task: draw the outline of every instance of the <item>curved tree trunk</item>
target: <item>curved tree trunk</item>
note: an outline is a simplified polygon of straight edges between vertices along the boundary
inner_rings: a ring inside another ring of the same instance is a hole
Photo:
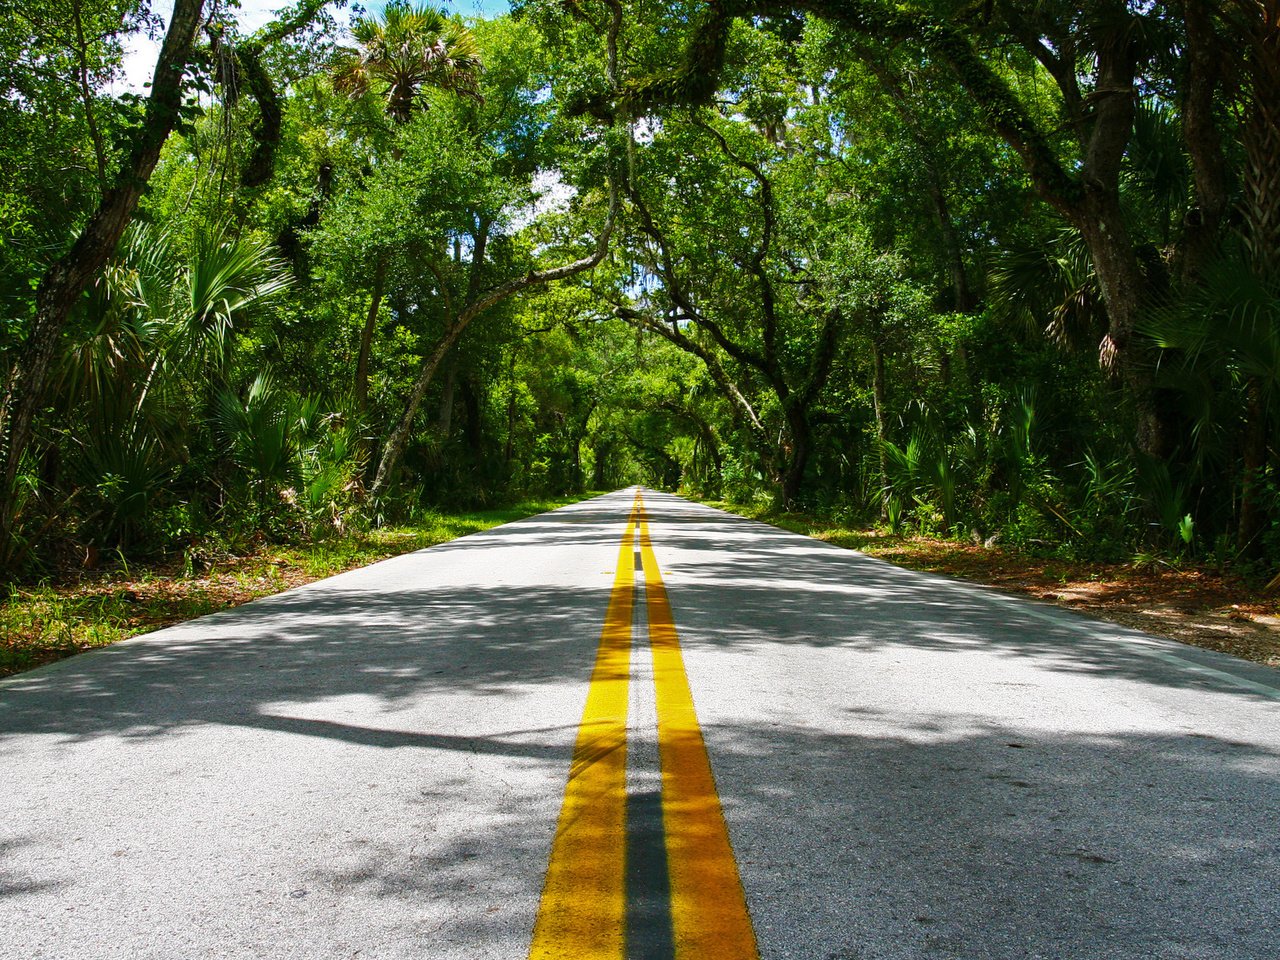
[[[20,462],[31,440],[34,418],[43,401],[51,364],[71,310],[115,251],[160,156],[163,145],[179,119],[182,102],[183,80],[203,8],[203,0],[175,0],[173,14],[160,52],[144,117],[123,164],[75,243],[46,272],[36,293],[36,312],[26,342],[17,361],[8,372],[0,409],[0,434],[5,440],[0,491],[0,559],[7,555],[15,508],[13,490]]]
[[[437,343],[424,360],[409,396],[404,413],[384,443],[375,478],[370,490],[370,496],[377,497],[386,491],[394,474],[400,463],[422,400],[440,363],[462,333],[470,319],[463,321],[455,321]]]
[[[437,343],[424,359],[409,396],[404,413],[386,439],[373,484],[369,492],[372,497],[382,496],[388,489],[402,458],[423,398],[442,360],[473,319],[489,308],[529,287],[553,282],[591,269],[604,259],[615,226],[618,204],[617,191],[611,182],[608,214],[593,252],[588,256],[561,266],[528,273],[512,279],[485,293],[477,293],[479,272],[485,252],[485,244],[477,242],[474,254],[470,302],[456,314]]]
[[[1077,224],[1088,247],[1107,310],[1109,322],[1108,332],[1099,348],[1099,363],[1119,379],[1132,406],[1134,421],[1134,444],[1141,452],[1162,460],[1168,454],[1169,438],[1164,416],[1157,401],[1154,358],[1135,333],[1145,295],[1146,279],[1139,268],[1118,197],[1091,196],[1089,211]]]
[[[372,344],[384,290],[386,274],[386,258],[380,255],[376,264],[369,306],[361,335],[354,384],[354,397],[357,411],[362,414],[367,410],[369,372]]]
[[[1133,128],[1138,89],[1140,19],[1123,0],[1104,0],[1093,8],[1087,25],[1066,24],[1068,44],[1048,44],[1033,19],[1001,14],[1007,39],[1026,48],[1060,87],[1069,125],[1079,141],[1079,157],[1064,154],[1055,142],[1060,132],[1046,130],[975,43],[975,36],[964,24],[917,7],[859,0],[725,0],[708,6],[694,27],[679,67],[668,73],[653,73],[627,87],[620,98],[624,107],[637,111],[661,104],[705,104],[713,95],[724,64],[731,23],[736,18],[791,14],[795,9],[811,12],[854,36],[919,43],[949,69],[986,116],[990,128],[1018,154],[1038,194],[1084,235],[1094,260],[1112,324],[1102,355],[1118,372],[1135,410],[1134,443],[1148,454],[1163,455],[1168,439],[1146,356],[1133,336],[1144,286],[1142,271],[1121,213],[1119,197],[1120,170]],[[1089,48],[1097,70],[1088,95],[1082,90],[1077,51]]]

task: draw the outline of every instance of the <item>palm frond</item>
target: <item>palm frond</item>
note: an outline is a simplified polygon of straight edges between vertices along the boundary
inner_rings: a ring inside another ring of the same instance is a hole
[[[1076,346],[1081,342],[1096,341],[1095,331],[1105,327],[1105,308],[1087,246],[1076,230],[1063,230],[1049,240],[1002,251],[997,257],[988,277],[988,298],[996,317],[1020,326],[1031,336],[1043,333],[1062,346]]]
[[[178,351],[187,356],[204,356],[219,360],[224,358],[230,334],[240,318],[250,310],[262,305],[290,286],[293,280],[283,260],[277,256],[269,242],[250,238],[224,239],[218,232],[199,237],[190,265],[184,274],[180,306],[172,320],[181,344]]]
[[[426,110],[425,93],[432,88],[480,100],[479,77],[483,70],[478,40],[464,24],[441,9],[395,1],[387,5],[380,16],[358,18],[350,29],[357,46],[339,49],[330,65],[335,89],[352,98],[363,97],[378,87],[387,100],[387,113],[399,123],[407,122],[415,110]]]
[[[1231,378],[1245,376],[1258,378],[1268,391],[1280,390],[1280,285],[1267,283],[1256,274],[1243,256],[1228,255],[1219,259],[1206,270],[1202,283],[1171,304],[1151,312],[1137,328],[1161,347],[1180,351],[1185,364],[1193,368],[1205,365],[1217,369]]]
[[[243,397],[228,387],[219,392],[215,406],[216,423],[224,441],[227,455],[244,473],[249,483],[265,495],[271,488],[287,484],[296,478],[296,432],[291,398],[278,389],[269,373],[263,371],[251,382]]]

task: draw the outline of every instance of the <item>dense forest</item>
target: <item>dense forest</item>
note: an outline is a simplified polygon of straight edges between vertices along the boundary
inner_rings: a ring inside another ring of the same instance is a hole
[[[402,519],[435,504],[469,505],[638,483],[742,503],[768,501],[877,525],[1098,558],[1193,555],[1264,571],[1280,562],[1280,0],[688,0],[524,0],[505,15],[480,19],[398,1],[365,9],[304,0],[254,30],[234,2],[175,0],[172,14],[133,0],[6,0],[0,20],[0,142],[0,350],[0,569],[21,577],[107,553],[130,557],[179,552],[206,536],[308,538]],[[140,31],[158,41],[151,84],[133,92],[122,82],[127,44]]]

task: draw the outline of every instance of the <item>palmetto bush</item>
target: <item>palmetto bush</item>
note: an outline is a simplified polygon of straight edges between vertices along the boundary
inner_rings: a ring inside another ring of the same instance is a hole
[[[260,515],[268,514],[284,489],[296,486],[299,476],[298,463],[299,423],[302,400],[275,387],[274,379],[267,373],[260,373],[242,394],[226,386],[216,396],[215,420],[225,453],[238,470],[238,477],[251,497]]]
[[[97,546],[127,546],[145,533],[148,516],[160,505],[185,495],[175,486],[232,371],[237,336],[256,309],[261,309],[289,285],[290,277],[267,243],[249,238],[231,238],[216,230],[196,237],[189,256],[180,256],[168,233],[147,225],[133,226],[78,314],[61,357],[55,385],[68,426],[62,433],[59,477],[63,497],[75,498],[86,512],[81,528]]]
[[[1168,352],[1163,359],[1168,387],[1181,396],[1183,413],[1190,427],[1183,442],[1189,447],[1184,482],[1199,492],[1197,522],[1203,520],[1211,535],[1226,532],[1235,515],[1237,548],[1256,552],[1270,512],[1265,490],[1273,475],[1273,456],[1280,419],[1280,280],[1260,277],[1248,261],[1243,248],[1226,248],[1219,260],[1209,266],[1200,285],[1170,305],[1153,312],[1141,329]],[[1156,517],[1167,529],[1172,513],[1165,509]]]
[[[361,479],[367,466],[368,448],[361,442],[359,425],[342,413],[322,412],[319,404],[313,400],[304,411],[300,422],[305,440],[299,451],[299,484],[296,494],[296,502],[309,533],[320,536],[330,533],[340,533],[360,518]]]
[[[269,374],[261,373],[242,394],[227,387],[219,393],[216,405],[216,424],[226,457],[235,466],[233,500],[237,513],[244,513],[245,501],[250,505],[250,523],[275,529],[278,534],[299,530],[314,537],[341,531],[356,520],[359,504],[359,482],[366,454],[359,440],[359,430],[343,413],[329,412],[319,398],[297,394],[278,386]]]
[[[85,418],[86,428],[70,437],[69,469],[87,512],[82,526],[95,546],[129,546],[142,531],[148,515],[179,472],[183,455],[182,444],[159,424],[130,407],[127,397],[98,396]]]
[[[888,481],[886,500],[890,524],[895,530],[910,519],[925,533],[950,534],[976,530],[1015,544],[1035,544],[1059,537],[1063,533],[1082,535],[1078,519],[1079,499],[1068,485],[1052,471],[1034,443],[1036,410],[1034,390],[1023,390],[993,416],[974,416],[958,425],[948,425],[923,403],[916,403],[909,412],[907,441],[901,445],[887,440],[884,446]]]

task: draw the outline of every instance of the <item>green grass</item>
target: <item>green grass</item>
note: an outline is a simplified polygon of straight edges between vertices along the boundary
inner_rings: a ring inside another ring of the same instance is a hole
[[[266,544],[245,556],[213,555],[198,573],[178,562],[153,566],[132,565],[73,582],[11,587],[0,605],[0,676],[21,672],[84,651],[109,645],[125,638],[233,606],[295,586],[554,509],[584,499],[585,495],[526,501],[494,509],[425,515],[415,525],[366,531],[300,544]]]

